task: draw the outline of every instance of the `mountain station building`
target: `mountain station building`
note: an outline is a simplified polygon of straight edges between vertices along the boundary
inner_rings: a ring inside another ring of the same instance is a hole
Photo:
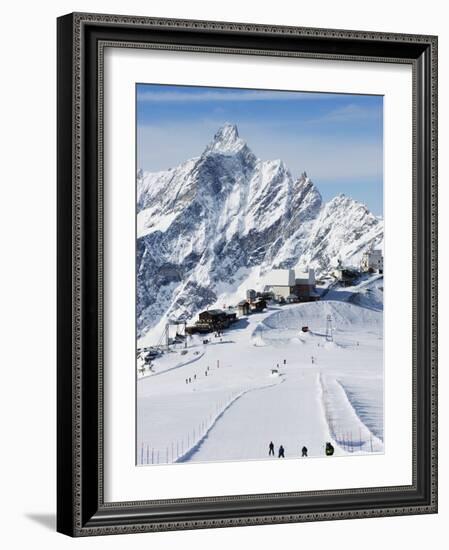
[[[383,262],[383,256],[382,251],[377,249],[378,250],[369,250],[363,254],[360,266],[362,272],[377,273],[382,274],[384,269]]]
[[[316,291],[316,286],[315,273],[313,269],[309,269],[306,271],[291,269],[275,269],[267,273],[264,279],[264,288],[265,292],[271,292],[275,298],[285,300],[289,299],[291,301],[292,296],[296,296],[299,301],[315,301],[319,299],[319,295]]]

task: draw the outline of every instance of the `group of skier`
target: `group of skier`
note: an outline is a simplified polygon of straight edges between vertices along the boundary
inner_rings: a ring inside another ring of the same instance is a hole
[[[186,384],[190,384],[191,383],[197,379],[197,375],[195,373],[193,377],[194,378],[190,377],[186,378],[185,381]],[[210,369],[209,365],[206,370],[204,372],[205,377],[207,377],[210,370]]]
[[[194,374],[193,378],[191,377],[189,377],[185,379],[185,383],[188,384],[192,383],[192,381],[195,381],[197,377],[196,378],[196,374]]]
[[[326,456],[332,456],[334,453],[334,447],[330,442],[326,442],[325,452]],[[269,447],[269,456],[275,456],[275,450],[274,443],[270,440]],[[285,458],[285,450],[282,444],[281,444],[278,450],[278,458]],[[306,446],[303,446],[301,450],[301,457],[308,457],[308,450]]]
[[[278,451],[278,458],[285,458],[285,450],[283,446],[281,444]],[[269,456],[275,456],[274,443],[271,441],[269,445]]]

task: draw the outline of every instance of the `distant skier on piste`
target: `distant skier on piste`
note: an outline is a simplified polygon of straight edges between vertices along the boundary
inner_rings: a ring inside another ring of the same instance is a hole
[[[308,450],[306,446],[303,446],[302,449],[302,457],[307,457],[308,455]]]
[[[325,452],[327,456],[332,456],[334,453],[334,449],[333,445],[329,442],[327,442]]]
[[[284,451],[285,453],[284,447],[281,445],[279,448],[278,454],[278,458],[285,458]]]
[[[274,443],[271,441],[269,445],[269,456],[272,455],[274,456],[275,455],[274,448]]]

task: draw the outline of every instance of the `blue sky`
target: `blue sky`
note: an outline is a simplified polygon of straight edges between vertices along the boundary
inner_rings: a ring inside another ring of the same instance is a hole
[[[189,158],[199,156],[220,126],[226,122],[236,123],[240,135],[258,157],[264,160],[281,158],[295,177],[305,170],[327,201],[341,192],[363,202],[377,215],[383,215],[383,98],[379,96],[280,91],[142,84],[137,84],[137,167],[151,172],[172,167]]]

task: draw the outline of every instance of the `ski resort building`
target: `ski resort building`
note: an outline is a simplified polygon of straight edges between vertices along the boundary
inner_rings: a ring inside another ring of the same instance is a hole
[[[226,312],[220,309],[213,309],[204,311],[199,314],[199,322],[210,324],[209,325],[214,328],[227,328],[232,322],[236,320],[236,314],[232,313]]]
[[[360,266],[363,272],[377,273],[382,274],[383,272],[383,256],[381,250],[369,250],[363,254]]]
[[[314,269],[308,269],[307,271],[303,271],[295,270],[295,290],[294,294],[297,295],[300,301],[304,301],[306,300],[311,301],[319,299],[319,295],[316,291],[316,284],[315,273]]]
[[[353,284],[355,280],[359,277],[359,273],[353,269],[348,268],[343,266],[339,259],[337,268],[333,270],[333,275],[341,284],[345,286],[349,286]]]
[[[265,285],[265,291],[271,292],[276,298],[283,297],[285,300],[289,295],[294,293],[295,283],[295,273],[293,269],[275,269],[267,274],[264,281]]]
[[[237,314],[235,313],[227,312],[220,309],[205,310],[199,314],[199,320],[193,325],[186,327],[186,334],[203,333],[207,333],[228,328],[233,323],[237,321]]]
[[[248,289],[246,292],[246,300],[251,303],[255,301],[257,297],[257,294],[255,290],[253,289]]]
[[[270,292],[279,300],[284,300],[293,301],[294,296],[300,301],[313,301],[319,299],[319,295],[316,291],[315,273],[313,269],[309,269],[305,271],[290,269],[275,269],[268,273],[264,279],[264,288],[265,292]]]
[[[259,298],[250,303],[250,311],[254,313],[261,312],[266,308],[266,302],[263,298]]]
[[[250,312],[250,305],[248,301],[247,300],[243,300],[237,304],[238,312],[240,316],[248,315]]]

